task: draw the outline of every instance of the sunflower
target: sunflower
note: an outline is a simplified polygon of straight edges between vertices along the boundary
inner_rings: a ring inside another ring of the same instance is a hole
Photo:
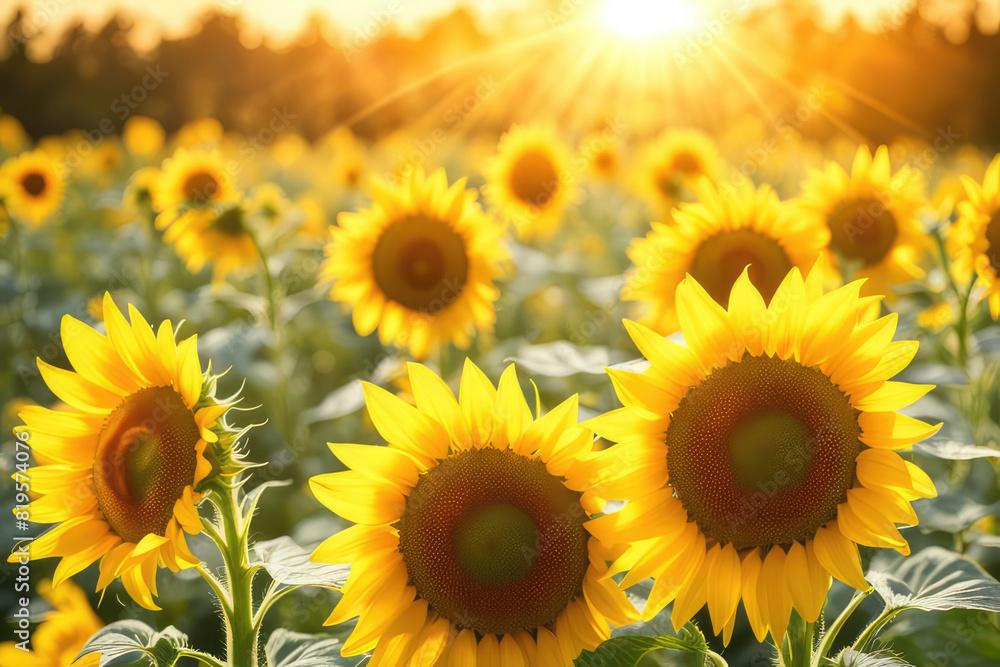
[[[78,661],[74,661],[85,644],[104,624],[93,610],[84,592],[71,581],[66,581],[54,587],[49,579],[38,583],[38,592],[54,608],[45,614],[41,623],[34,629],[31,639],[31,653],[18,649],[14,641],[0,644],[0,665],[19,665],[23,667],[65,667],[71,664],[75,667],[98,667],[100,660],[100,653],[89,653]]]
[[[63,197],[64,185],[60,164],[43,152],[36,150],[7,159],[0,168],[0,197],[15,219],[22,219],[37,225],[42,222],[58,209]]]
[[[163,240],[172,245],[177,253],[185,262],[187,269],[193,273],[198,273],[207,263],[212,265],[213,283],[222,282],[232,272],[248,272],[258,265],[260,255],[249,227],[249,213],[246,206],[238,203],[215,208],[190,208],[176,217],[160,215],[156,218],[156,227],[164,229]]]
[[[165,131],[161,124],[154,119],[145,116],[133,115],[125,123],[122,134],[122,139],[128,152],[133,155],[144,158],[149,158],[158,154],[163,146],[165,138]]]
[[[218,151],[191,150],[180,148],[162,163],[162,174],[154,193],[154,205],[157,210],[165,211],[183,206],[195,208],[205,208],[218,203],[232,201],[237,197],[227,165]]]
[[[994,320],[1000,318],[1000,221],[1000,154],[990,163],[981,185],[968,177],[962,177],[968,199],[958,204],[958,218],[949,230],[948,241],[949,254],[953,257],[952,271],[961,283],[967,284],[975,275],[980,285],[985,288],[991,314]]]
[[[635,610],[607,574],[607,563],[614,555],[588,534],[587,517],[600,506],[592,488],[593,467],[588,465],[594,434],[578,426],[576,395],[540,418],[533,420],[512,365],[503,373],[497,390],[477,366],[466,360],[458,401],[444,382],[423,365],[407,364],[417,407],[373,385],[364,385],[368,412],[389,446],[330,444],[332,451],[351,470],[312,477],[309,485],[320,503],[357,524],[325,540],[313,553],[312,561],[351,564],[351,574],[327,625],[361,616],[342,650],[346,656],[374,650],[370,665],[570,665],[583,649],[592,649],[609,636],[609,623],[622,626],[635,620]]]
[[[662,211],[668,211],[682,200],[686,189],[697,184],[702,178],[715,179],[721,169],[722,161],[717,148],[711,138],[703,132],[693,129],[673,129],[665,132],[644,151],[633,177],[637,193],[651,205]]]
[[[861,280],[824,294],[819,264],[804,281],[798,268],[791,269],[768,306],[745,270],[734,286],[727,311],[689,275],[677,289],[677,310],[687,347],[671,342],[639,324],[625,321],[632,339],[652,365],[642,373],[608,370],[623,407],[583,424],[617,445],[596,456],[629,486],[621,492],[634,499],[620,511],[594,520],[590,532],[608,546],[630,544],[609,572],[629,571],[621,583],[624,588],[650,576],[656,579],[643,615],[648,619],[673,600],[672,623],[678,629],[707,603],[715,632],[730,638],[740,598],[759,641],[769,632],[780,647],[793,606],[807,622],[818,620],[832,576],[858,589],[867,589],[856,544],[893,548],[906,555],[910,548],[895,525],[918,523],[909,501],[936,495],[929,476],[895,452],[933,434],[939,429],[895,412],[927,393],[933,387],[890,381],[916,355],[917,342],[894,340],[897,314],[862,324],[858,314],[879,297],[860,297]]]
[[[28,470],[31,490],[41,495],[29,504],[29,516],[33,522],[58,524],[29,544],[30,558],[62,557],[53,575],[55,586],[100,559],[99,591],[120,577],[129,595],[144,608],[157,609],[153,601],[157,564],[175,571],[194,566],[200,561],[189,552],[184,534],[197,534],[203,529],[197,508],[205,482],[213,477],[213,462],[227,462],[226,449],[218,444],[225,429],[216,423],[229,406],[214,399],[214,377],[203,375],[194,336],[176,344],[170,321],[164,321],[156,333],[131,304],[128,322],[107,293],[103,308],[107,337],[68,315],[63,318],[61,332],[66,355],[78,372],[67,371],[37,360],[41,375],[54,394],[79,412],[56,411],[36,406],[26,407],[19,413],[25,425],[15,430],[29,439],[38,465]]]
[[[502,228],[483,213],[474,190],[465,190],[464,178],[449,187],[443,169],[426,177],[420,168],[412,170],[398,186],[382,180],[374,180],[374,204],[370,210],[338,215],[339,226],[330,227],[332,238],[321,273],[322,278],[334,280],[330,298],[353,308],[354,327],[360,335],[368,335],[378,328],[381,343],[408,346],[415,359],[425,358],[433,348],[448,340],[466,348],[475,329],[490,330],[495,320],[494,302],[500,294],[492,282],[509,256],[501,243]]]
[[[655,222],[645,238],[635,240],[627,252],[633,265],[622,293],[623,300],[640,302],[645,308],[643,323],[664,334],[676,331],[678,322],[675,298],[676,290],[686,274],[690,274],[701,283],[716,302],[727,305],[731,288],[745,267],[749,265],[752,282],[768,302],[792,266],[807,270],[823,250],[822,228],[808,220],[794,217],[768,185],[755,190],[751,184],[720,190],[705,178],[696,187],[700,202],[682,204],[673,214],[673,224]]]
[[[918,264],[927,249],[927,241],[917,214],[918,208],[923,204],[922,181],[918,173],[906,166],[891,174],[887,147],[880,146],[873,157],[867,146],[860,146],[857,151],[850,175],[836,163],[828,162],[823,171],[813,170],[802,186],[802,195],[796,202],[800,215],[821,225],[826,231],[829,248],[839,261],[842,272],[853,273],[854,278],[867,280],[864,289],[866,295],[881,295],[894,298],[889,286],[924,277],[925,273]]]
[[[514,125],[499,141],[496,155],[488,161],[484,170],[487,181],[484,191],[506,220],[514,224],[519,237],[527,239],[537,236],[543,238],[550,237],[557,230],[566,204],[573,196],[573,176],[570,169],[570,153],[553,128],[547,125],[536,124],[529,126]]]

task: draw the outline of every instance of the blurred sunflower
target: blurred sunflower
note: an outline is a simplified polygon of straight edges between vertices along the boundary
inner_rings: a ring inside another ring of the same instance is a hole
[[[175,571],[194,566],[200,561],[189,552],[183,533],[198,534],[203,527],[196,507],[204,483],[213,476],[213,461],[227,461],[232,455],[220,443],[217,421],[230,406],[214,400],[214,377],[203,375],[194,336],[176,344],[171,322],[164,320],[156,333],[131,304],[128,322],[107,293],[103,308],[107,337],[68,315],[62,319],[61,334],[66,353],[77,372],[60,369],[38,360],[40,374],[55,395],[80,412],[56,411],[36,406],[25,407],[20,414],[26,425],[15,430],[27,433],[38,465],[27,470],[32,492],[41,494],[28,505],[32,522],[58,524],[29,544],[30,558],[61,557],[53,578],[56,586],[100,559],[99,591],[120,577],[129,595],[146,609],[155,609],[157,564]]]
[[[696,187],[698,203],[683,203],[673,214],[673,224],[654,222],[646,238],[634,240],[627,252],[633,264],[622,292],[623,300],[640,302],[646,309],[641,321],[664,335],[676,331],[678,323],[675,296],[677,287],[688,273],[698,281],[717,302],[726,307],[733,284],[748,264],[752,282],[768,303],[792,266],[806,269],[812,265],[823,250],[823,229],[809,219],[795,218],[768,185],[756,189],[747,183],[738,188],[730,187],[721,190],[704,178]]]
[[[330,159],[323,162],[327,167],[323,174],[324,180],[332,181],[333,185],[342,186],[352,189],[362,186],[368,173],[368,168],[366,164],[364,146],[347,127],[341,126],[332,130],[322,137],[319,143],[320,150],[329,154]]]
[[[6,160],[0,167],[0,196],[14,219],[22,219],[35,224],[41,223],[58,209],[63,197],[64,184],[60,166],[55,160],[40,150],[34,150]]]
[[[233,271],[251,272],[261,259],[253,237],[250,232],[247,207],[239,203],[218,208],[190,208],[175,218],[160,215],[156,219],[156,227],[164,229],[163,238],[165,242],[171,244],[179,256],[183,259],[188,270],[193,273],[199,273],[206,263],[211,264],[214,283],[222,282]]]
[[[153,212],[153,204],[154,194],[161,177],[160,169],[153,167],[145,167],[139,169],[131,175],[124,191],[122,208],[127,214],[135,216],[142,214],[148,215]]]
[[[128,152],[136,157],[147,158],[156,156],[162,148],[165,140],[165,131],[161,124],[154,119],[145,116],[133,115],[125,123],[122,133],[122,139]]]
[[[690,276],[677,289],[677,307],[686,346],[676,344],[637,324],[626,321],[630,336],[652,365],[642,373],[607,370],[625,407],[582,424],[618,444],[597,456],[610,458],[603,465],[626,483],[622,498],[636,498],[619,511],[591,521],[591,533],[605,544],[631,544],[609,571],[629,571],[621,583],[624,588],[651,576],[656,580],[642,616],[648,619],[673,600],[672,623],[678,629],[707,603],[715,631],[730,639],[740,598],[759,641],[769,632],[780,647],[793,606],[805,621],[817,621],[833,576],[858,589],[867,589],[856,544],[892,548],[906,555],[910,548],[894,524],[918,523],[909,501],[937,494],[929,476],[895,452],[933,434],[939,429],[895,412],[926,394],[933,387],[890,381],[915,356],[918,342],[894,340],[896,313],[863,325],[858,316],[876,297],[860,297],[860,280],[823,295],[820,265],[806,279],[793,267],[768,305],[745,271],[734,286],[727,311]]]
[[[613,179],[618,175],[622,162],[619,148],[613,140],[609,140],[602,131],[596,131],[587,135],[580,143],[578,153],[586,159],[592,175],[600,179]]]
[[[668,211],[682,200],[685,187],[694,187],[703,177],[713,181],[720,173],[722,161],[717,148],[711,138],[701,131],[692,129],[673,129],[665,132],[644,151],[633,178],[637,193],[651,205],[663,211]]]
[[[967,284],[975,276],[981,286],[985,288],[991,314],[994,320],[1000,318],[1000,221],[1000,154],[990,164],[981,184],[966,176],[962,180],[968,200],[958,203],[958,217],[954,225],[949,228],[948,241],[949,254],[953,257],[952,270],[956,278],[963,284]]]
[[[892,175],[887,147],[880,146],[873,157],[867,145],[857,149],[850,175],[836,163],[828,162],[824,170],[813,170],[802,186],[802,195],[796,202],[801,215],[818,222],[827,230],[830,250],[838,260],[842,272],[857,279],[868,279],[863,288],[866,295],[880,294],[890,299],[895,298],[889,286],[921,278],[926,274],[918,265],[928,245],[916,210],[923,204],[922,181],[918,173],[905,166]]]
[[[199,151],[180,148],[170,157],[163,161],[161,177],[154,193],[154,205],[157,210],[164,211],[177,208],[183,205],[195,208],[203,208],[216,203],[232,201],[237,197],[232,181],[224,160],[218,151]]]
[[[322,280],[334,280],[329,297],[353,309],[353,324],[360,335],[370,335],[377,327],[381,343],[408,347],[415,359],[425,358],[435,347],[448,340],[463,348],[468,346],[476,330],[490,330],[495,320],[494,302],[500,294],[492,282],[509,256],[501,242],[502,228],[482,212],[474,190],[466,190],[464,178],[449,187],[444,170],[438,170],[428,177],[417,167],[398,185],[379,180],[373,181],[374,199],[373,208],[356,213],[340,213],[337,226],[330,227],[332,238],[321,272]]]
[[[361,616],[342,650],[345,656],[375,650],[369,665],[570,665],[583,649],[592,649],[609,636],[609,624],[622,625],[634,621],[636,611],[607,575],[606,560],[615,557],[586,531],[587,513],[597,511],[600,502],[591,489],[595,469],[588,465],[594,434],[577,426],[577,396],[534,421],[511,365],[501,377],[498,391],[475,365],[466,360],[458,401],[444,382],[424,365],[407,364],[417,407],[373,385],[364,384],[368,412],[389,446],[330,444],[331,450],[351,470],[312,477],[310,486],[320,503],[357,524],[325,540],[312,555],[314,562],[351,563],[351,572],[340,602],[325,624],[334,624]]]
[[[310,238],[315,239],[325,240],[329,234],[329,225],[324,207],[316,197],[308,194],[302,194],[295,199],[294,205],[300,209],[302,217],[300,228],[301,233]]]
[[[31,639],[31,653],[17,649],[15,642],[0,643],[0,664],[27,667],[98,667],[100,660],[100,653],[90,653],[78,661],[74,660],[90,637],[105,625],[93,610],[84,591],[71,581],[66,581],[54,587],[49,579],[38,583],[38,592],[53,607],[34,630]]]
[[[283,216],[291,204],[279,185],[269,182],[264,182],[255,187],[248,204],[249,209],[262,217],[270,223],[274,223]]]
[[[563,211],[573,192],[572,175],[570,171],[570,152],[551,125],[534,124],[529,126],[515,125],[501,137],[495,156],[488,161],[484,170],[487,182],[483,190],[505,219],[514,224],[519,237],[527,239],[535,237],[548,238],[558,229]]]

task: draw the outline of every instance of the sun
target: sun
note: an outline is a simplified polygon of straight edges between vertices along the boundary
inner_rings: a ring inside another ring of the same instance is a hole
[[[645,39],[690,31],[698,27],[702,19],[702,14],[697,5],[687,0],[607,0],[599,11],[599,17],[605,27],[623,38],[632,39]]]

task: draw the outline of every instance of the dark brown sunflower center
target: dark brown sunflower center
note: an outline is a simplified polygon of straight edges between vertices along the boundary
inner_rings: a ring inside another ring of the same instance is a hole
[[[557,192],[560,186],[559,179],[555,166],[551,160],[543,154],[535,152],[527,152],[519,157],[514,163],[510,171],[509,182],[511,190],[516,197],[526,203],[540,207],[544,207]]]
[[[22,187],[26,193],[33,197],[37,197],[45,191],[47,182],[46,178],[42,173],[36,172],[29,172],[22,178],[21,183]]]
[[[99,507],[112,529],[127,542],[137,543],[147,534],[164,535],[173,513],[175,501],[182,496],[184,488],[193,482],[196,465],[196,444],[201,436],[191,411],[187,408],[181,396],[170,387],[155,387],[141,390],[127,397],[109,416],[100,434],[93,472],[95,491]]]
[[[457,299],[464,287],[468,277],[469,265],[465,239],[447,223],[421,216],[413,216],[394,222],[384,230],[376,245],[372,255],[372,267],[375,281],[386,296],[407,308],[425,313],[436,314]]]
[[[681,192],[682,179],[679,174],[672,168],[666,167],[658,170],[655,174],[654,179],[656,187],[662,195],[671,200],[678,199]]]
[[[183,187],[183,193],[186,200],[196,204],[202,205],[210,201],[217,195],[220,188],[220,184],[214,175],[208,172],[195,172],[189,176],[184,182]]]
[[[487,446],[455,455],[423,474],[410,495],[399,525],[400,550],[412,582],[421,598],[426,599],[435,612],[459,625],[483,633],[510,633],[550,625],[575,595],[581,594],[583,580],[589,565],[584,513],[580,505],[580,494],[567,489],[561,480],[548,472],[543,462]]]
[[[238,207],[233,207],[224,211],[215,218],[210,227],[211,230],[223,235],[236,237],[243,235],[246,231],[244,226],[243,211]]]
[[[898,235],[897,221],[894,216],[879,200],[870,197],[838,203],[828,217],[828,225],[831,232],[831,247],[846,259],[859,261],[866,265],[872,265],[881,261],[891,249]]]
[[[777,240],[753,230],[741,229],[732,231],[722,232],[708,238],[699,245],[688,271],[705,289],[713,299],[723,306],[727,307],[732,286],[748,264],[750,280],[768,304],[793,265],[786,252]]]
[[[985,236],[988,246],[986,252],[991,266],[996,272],[1000,273],[1000,211],[993,213],[985,231]]]
[[[685,175],[690,176],[701,172],[701,164],[699,159],[694,154],[687,152],[680,152],[674,156],[672,164],[675,170]]]
[[[807,368],[792,360],[745,355],[742,359],[713,372],[698,386],[690,389],[673,414],[666,435],[669,479],[690,518],[710,537],[740,549],[810,539],[817,529],[835,516],[837,505],[846,499],[846,490],[852,486],[856,458],[862,448],[856,412],[846,397],[818,368]]]

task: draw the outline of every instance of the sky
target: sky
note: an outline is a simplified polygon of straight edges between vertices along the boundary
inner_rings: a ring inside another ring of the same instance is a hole
[[[139,46],[155,44],[161,35],[175,36],[189,32],[197,16],[212,8],[241,13],[250,29],[270,35],[278,43],[287,42],[299,32],[310,15],[320,13],[350,32],[388,21],[400,32],[414,34],[424,23],[461,5],[468,6],[487,28],[489,20],[501,13],[538,4],[532,0],[21,0],[3,0],[1,4],[11,9],[0,11],[0,18],[6,19],[17,7],[25,4],[31,7],[29,17],[53,42],[66,26],[81,18],[90,26],[99,26],[118,9],[139,17],[135,33]],[[831,21],[839,20],[847,10],[870,24],[893,8],[910,4],[914,0],[824,0],[820,3]],[[686,0],[702,6],[727,3],[738,7],[763,3],[771,0],[711,0],[707,2]],[[592,4],[602,0],[560,0],[572,4]]]

